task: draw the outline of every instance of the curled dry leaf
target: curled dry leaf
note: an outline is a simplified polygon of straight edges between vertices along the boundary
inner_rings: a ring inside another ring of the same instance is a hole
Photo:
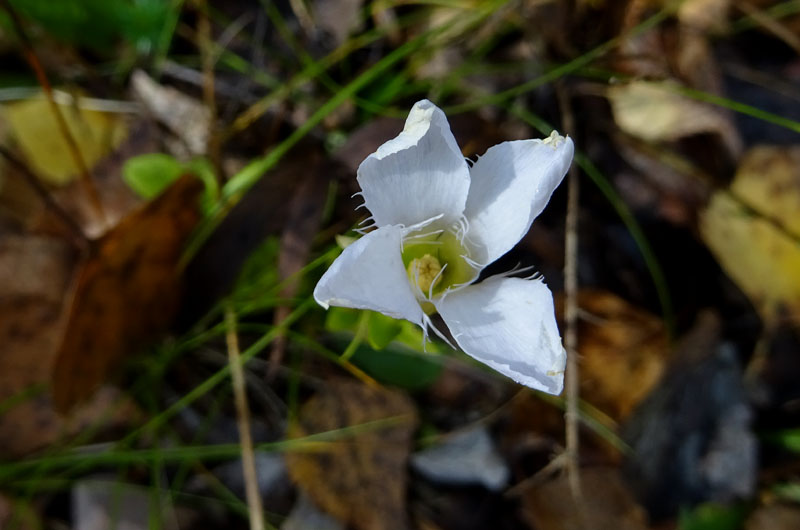
[[[141,70],[136,70],[131,77],[131,89],[148,111],[156,120],[163,124],[183,142],[190,155],[200,155],[205,154],[209,134],[210,114],[208,110],[201,102],[190,97],[173,88],[160,85]]]
[[[337,46],[341,45],[351,34],[359,30],[363,25],[363,20],[361,16],[361,12],[363,5],[363,0],[316,0],[311,3],[312,7],[312,14],[316,26],[329,34]]]
[[[717,192],[701,216],[700,229],[702,237],[725,271],[751,300],[764,318],[771,319],[781,307],[795,317],[800,317],[800,222],[797,213],[800,209],[800,147],[762,147],[754,148],[744,156],[730,189]]]
[[[362,431],[338,440],[316,445],[313,452],[293,452],[286,455],[291,478],[324,510],[346,524],[360,530],[402,529],[408,527],[405,509],[407,473],[406,466],[410,450],[412,435],[416,427],[416,411],[410,399],[403,393],[343,380],[334,380],[320,393],[310,399],[301,409],[298,422],[292,428],[292,434],[297,437],[384,420],[394,419],[389,424],[378,426],[365,425]]]
[[[199,219],[198,197],[203,188],[202,181],[187,174],[178,180],[160,196],[122,220],[115,228],[93,243],[88,257],[82,266],[75,285],[65,333],[58,348],[52,379],[54,404],[61,410],[66,410],[90,395],[125,354],[168,327],[176,311],[180,293],[180,285],[177,267],[185,240]]]
[[[677,92],[680,87],[671,81],[654,82],[646,81],[635,81],[628,83],[610,86],[607,93],[616,124],[626,133],[649,142],[666,142],[675,141],[690,135],[705,133],[717,134],[731,153],[735,155],[741,150],[741,142],[730,118],[721,110],[709,104],[693,100]]]

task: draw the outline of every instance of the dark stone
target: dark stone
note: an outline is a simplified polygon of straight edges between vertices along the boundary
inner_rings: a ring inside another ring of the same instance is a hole
[[[680,508],[708,501],[724,503],[752,496],[755,490],[757,466],[757,441],[751,430],[752,411],[742,379],[742,371],[732,345],[717,342],[715,331],[711,340],[707,335],[687,347],[696,351],[682,355],[659,385],[634,413],[622,430],[623,439],[633,448],[624,466],[625,475],[635,493],[655,521],[676,515]]]

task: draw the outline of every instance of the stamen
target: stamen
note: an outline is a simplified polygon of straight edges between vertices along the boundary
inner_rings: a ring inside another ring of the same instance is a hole
[[[486,265],[480,263],[474,260],[473,260],[466,255],[461,255],[460,257],[471,266],[474,268],[478,269],[482,269],[486,267]]]
[[[423,293],[423,299],[425,292],[431,292],[432,289],[440,279],[443,268],[438,259],[430,254],[425,254],[420,258],[416,258],[411,261],[407,269],[408,275]]]
[[[448,263],[445,263],[441,268],[434,278],[428,290],[428,299],[432,299],[433,298],[432,293],[433,287],[438,284],[440,280],[443,273],[447,267]]]
[[[430,232],[411,235],[405,237],[406,240],[421,239],[431,236],[435,235],[439,235],[445,231],[441,229],[439,230],[435,230]]]
[[[548,145],[555,149],[562,143],[565,141],[565,137],[561,136],[556,130],[553,130],[547,139],[546,137],[542,142],[544,145]]]

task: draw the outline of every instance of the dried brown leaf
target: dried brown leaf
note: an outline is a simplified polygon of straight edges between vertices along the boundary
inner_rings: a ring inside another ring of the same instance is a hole
[[[105,381],[111,369],[128,353],[169,326],[176,311],[180,293],[180,285],[177,265],[186,238],[199,219],[198,198],[203,184],[195,177],[187,175],[178,180],[159,197],[124,219],[116,227],[94,243],[89,256],[83,264],[77,280],[68,317],[66,331],[58,349],[52,380],[54,402],[59,409],[66,410],[89,395],[101,382]]]
[[[325,390],[310,399],[301,410],[298,423],[292,429],[295,437],[368,423],[383,419],[395,418],[398,422],[374,428],[365,427],[364,431],[342,440],[326,443],[313,453],[291,453],[286,456],[291,478],[323,509],[341,521],[360,530],[402,529],[409,527],[405,510],[407,473],[406,466],[411,444],[411,438],[416,426],[416,411],[410,399],[401,392],[367,386],[356,382],[337,380],[327,386]]]
[[[574,501],[570,492],[567,476],[562,476],[528,490],[523,497],[523,515],[536,530],[576,530],[589,527],[595,530],[647,530],[645,511],[635,502],[629,490],[623,482],[618,471],[612,468],[581,469],[581,480],[584,493],[583,503],[579,504]]]
[[[131,406],[116,406],[120,393],[107,389],[100,393],[88,405],[79,408],[67,417],[57,414],[44,390],[49,380],[55,352],[64,322],[62,306],[75,266],[76,254],[67,243],[56,239],[33,235],[6,236],[0,242],[0,291],[4,293],[0,300],[0,340],[4,344],[0,358],[0,401],[4,406],[0,419],[0,456],[5,457],[17,457],[83,431],[99,418],[104,418],[107,423],[119,425],[135,417]]]
[[[640,308],[634,306],[611,293],[597,290],[586,290],[579,293],[579,306],[586,317],[579,322],[579,348],[581,355],[581,396],[617,421],[626,418],[636,405],[646,396],[659,380],[665,368],[669,349],[665,327],[660,319]]]

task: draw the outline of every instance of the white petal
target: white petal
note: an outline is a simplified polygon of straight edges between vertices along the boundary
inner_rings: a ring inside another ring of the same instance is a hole
[[[528,280],[495,276],[482,282],[448,294],[436,303],[436,307],[459,345],[464,352],[523,385],[553,394],[558,394],[562,391],[566,353],[562,345],[555,318],[552,295],[546,285],[540,280]]]
[[[490,148],[471,168],[471,185],[464,215],[469,222],[469,238],[475,251],[475,259],[485,265],[494,261],[513,247],[528,231],[532,222],[541,212],[566,173],[573,156],[574,147],[570,138],[562,138],[555,133],[545,140],[528,140],[505,142]]]
[[[385,226],[367,234],[347,247],[320,279],[314,290],[314,299],[326,309],[329,305],[378,311],[390,317],[406,319],[422,326],[424,314],[411,289],[401,255],[401,242],[404,231],[400,226]]]
[[[462,216],[470,185],[469,170],[466,162],[460,151],[443,112],[428,100],[422,100],[414,105],[406,121],[404,130],[395,138],[387,142],[362,162],[358,169],[358,181],[361,187],[366,206],[370,211],[377,226],[394,224],[412,225],[443,213],[445,223],[451,223]]]

